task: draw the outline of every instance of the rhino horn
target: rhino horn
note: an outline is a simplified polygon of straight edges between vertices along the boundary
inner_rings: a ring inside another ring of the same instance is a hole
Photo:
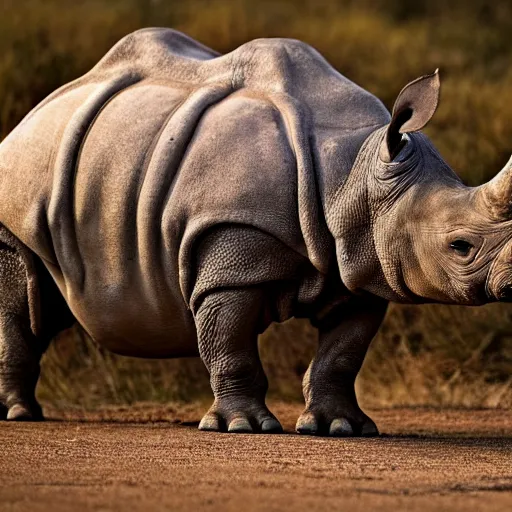
[[[490,207],[494,216],[501,219],[505,218],[507,219],[512,217],[512,156],[502,170],[489,182],[483,186],[483,190],[486,202]]]

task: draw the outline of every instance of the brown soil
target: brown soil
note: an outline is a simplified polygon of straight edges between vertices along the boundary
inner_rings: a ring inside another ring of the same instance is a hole
[[[11,511],[156,510],[254,511],[379,510],[436,511],[451,510],[512,510],[512,411],[494,410],[452,410],[390,409],[371,412],[383,435],[373,439],[337,439],[306,437],[291,434],[300,406],[275,403],[271,405],[289,433],[282,435],[231,435],[198,432],[196,422],[201,415],[197,407],[142,407],[107,409],[91,414],[45,410],[53,420],[38,424],[0,423],[0,510]]]

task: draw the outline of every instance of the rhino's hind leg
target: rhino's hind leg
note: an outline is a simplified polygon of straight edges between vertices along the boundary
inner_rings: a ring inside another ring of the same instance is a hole
[[[203,430],[236,432],[240,433],[261,432],[282,432],[281,425],[265,406],[265,398],[267,387],[267,380],[260,362],[257,345],[257,336],[261,326],[263,294],[258,288],[216,290],[206,296],[201,303],[195,315],[199,341],[199,350],[202,359],[209,371],[211,384],[215,399],[213,405],[201,421],[199,428]]]
[[[37,341],[30,331],[30,326],[15,315],[1,311],[0,316],[0,401],[1,406],[0,414],[4,415],[3,419],[14,420],[42,420],[42,411],[35,398],[35,390],[39,374],[39,354],[34,348]]]
[[[296,429],[298,433],[314,435],[328,435],[338,437],[379,435],[375,424],[359,407],[354,388],[355,380],[363,361],[368,347],[383,319],[387,304],[383,301],[364,302],[357,300],[332,313],[328,319],[319,325],[319,345],[317,353],[304,378],[303,386],[306,403],[306,409],[297,421]]]
[[[27,265],[27,255],[24,248],[0,225],[0,419],[19,420],[42,420],[42,411],[35,398],[35,389],[39,375],[39,361],[42,353],[32,329],[34,325],[29,306],[29,284],[30,272],[35,271]]]

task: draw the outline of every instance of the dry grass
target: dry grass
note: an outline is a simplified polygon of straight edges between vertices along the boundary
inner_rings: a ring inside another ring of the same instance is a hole
[[[362,405],[371,408],[390,406],[438,406],[512,408],[512,311],[502,304],[481,308],[472,308],[433,306],[392,306],[369,352],[358,380],[358,392]],[[144,401],[165,403],[204,399],[211,394],[206,370],[199,359],[169,360],[142,360],[118,356],[98,348],[76,328],[58,338],[45,356],[39,394],[43,401],[58,407],[80,406],[88,410],[102,404],[132,404]],[[301,379],[316,348],[317,333],[306,320],[294,320],[281,324],[275,324],[260,338],[260,351],[270,383],[270,397],[292,401],[301,400]]]
[[[359,379],[359,391],[366,405],[376,407],[387,405],[419,405],[485,407],[512,407],[512,328],[510,308],[502,303],[481,308],[472,308],[437,306],[396,306],[392,307],[380,332],[373,343]]]
[[[87,71],[122,35],[146,25],[173,26],[224,53],[252,38],[279,36],[299,38],[313,45],[340,71],[381,98],[390,108],[401,87],[412,78],[441,67],[443,85],[441,107],[427,131],[441,152],[468,183],[477,184],[493,176],[507,160],[512,148],[512,79],[510,34],[512,30],[512,5],[509,1],[417,0],[413,2],[394,0],[279,0],[191,0],[181,3],[162,0],[0,0],[0,138],[6,135],[33,106],[55,88]],[[366,360],[358,385],[364,402],[372,406],[395,404],[475,405],[492,407],[512,405],[512,323],[508,306],[496,306],[477,309],[430,307],[393,307]],[[40,397],[58,404],[79,404],[90,409],[99,403],[131,403],[142,400],[162,401],[184,400],[203,395],[208,391],[207,376],[199,361],[138,361],[103,353],[76,332],[60,338],[45,358]],[[300,378],[314,350],[316,334],[305,322],[292,322],[283,326],[275,326],[262,338],[262,351],[274,395],[291,399],[300,397]]]

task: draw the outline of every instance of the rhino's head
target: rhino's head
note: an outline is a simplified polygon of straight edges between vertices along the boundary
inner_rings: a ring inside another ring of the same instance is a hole
[[[351,210],[344,219],[338,219],[336,240],[338,263],[344,283],[353,291],[363,289],[392,300],[407,302],[431,301],[473,305],[499,300],[512,300],[512,159],[491,182],[476,188],[466,187],[439,155],[427,138],[419,132],[431,118],[437,108],[440,84],[437,72],[414,81],[404,88],[396,100],[390,123],[371,134],[361,148],[350,176],[344,186],[344,202]]]

